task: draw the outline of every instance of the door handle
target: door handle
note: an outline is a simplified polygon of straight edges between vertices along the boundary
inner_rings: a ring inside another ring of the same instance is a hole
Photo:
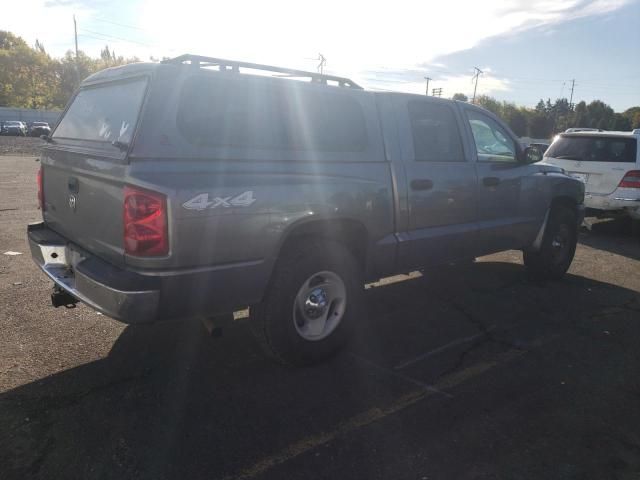
[[[428,190],[432,188],[433,188],[433,181],[429,179],[415,179],[410,182],[410,185],[413,190]]]
[[[77,177],[69,177],[68,180],[68,189],[70,193],[78,194],[79,190],[79,182]]]
[[[489,187],[494,187],[499,185],[501,180],[497,177],[484,177],[483,180],[483,185]]]

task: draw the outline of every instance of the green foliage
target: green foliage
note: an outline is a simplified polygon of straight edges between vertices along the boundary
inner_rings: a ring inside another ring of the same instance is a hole
[[[583,101],[577,104],[573,109],[566,98],[557,99],[554,103],[548,98],[545,102],[542,98],[533,109],[518,107],[514,103],[504,102],[500,103],[494,98],[484,95],[476,98],[476,104],[490,111],[499,116],[509,125],[516,135],[542,139],[549,139],[555,134],[563,131],[571,127],[578,127],[599,128],[605,130],[629,131],[634,128],[640,128],[640,107],[633,107],[622,113],[615,113],[610,106],[598,99],[587,104]]]
[[[468,102],[468,98],[465,94],[461,93],[455,93],[452,98],[453,100],[457,100],[465,102]]]
[[[621,114],[629,120],[631,127],[629,128],[635,129],[640,128],[640,106],[635,107],[631,107]]]
[[[69,50],[64,57],[59,59],[52,58],[47,54],[44,46],[38,39],[32,48],[21,38],[9,32],[0,30],[0,106],[42,109],[63,108],[82,80],[97,71],[110,67],[140,61],[136,58],[125,58],[117,55],[106,46],[102,51],[99,59],[92,58],[79,50],[77,59]]]

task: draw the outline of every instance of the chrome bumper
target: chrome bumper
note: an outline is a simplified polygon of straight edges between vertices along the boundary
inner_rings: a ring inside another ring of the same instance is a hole
[[[28,225],[28,237],[32,258],[42,270],[57,286],[92,308],[112,318],[129,323],[141,323],[155,321],[158,313],[160,289],[149,288],[149,279],[141,279],[140,283],[146,288],[126,288],[133,286],[132,274],[105,262],[75,247],[59,235],[51,230],[43,223]]]

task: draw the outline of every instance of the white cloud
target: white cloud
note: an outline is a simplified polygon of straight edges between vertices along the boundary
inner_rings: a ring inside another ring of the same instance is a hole
[[[15,3],[9,9],[7,4],[0,8],[0,30],[7,30],[24,38],[29,44],[34,45],[36,38],[43,42],[48,51],[53,52],[57,55],[61,55],[67,50],[74,48],[73,15],[87,17],[92,14],[92,10],[80,2],[41,0],[21,0],[19,4]]]
[[[364,80],[377,70],[389,80],[397,80],[402,88],[423,90],[422,72],[426,64],[443,55],[471,48],[487,38],[517,33],[530,28],[555,25],[578,17],[600,15],[618,9],[631,0],[471,0],[423,1],[397,0],[390,2],[327,0],[320,3],[297,0],[245,0],[223,1],[183,0],[179,2],[165,2],[157,0],[115,0],[109,3],[110,11],[129,12],[111,20],[135,26],[144,30],[127,30],[110,23],[98,23],[97,19],[110,14],[99,6],[108,4],[76,0],[22,0],[19,8],[3,9],[1,27],[23,36],[32,44],[38,37],[53,54],[59,55],[73,46],[72,14],[79,16],[82,29],[105,34],[112,38],[81,30],[81,46],[94,56],[106,42],[122,55],[136,55],[144,59],[188,52],[314,69],[318,51],[328,58],[327,71]],[[445,90],[469,92],[471,71],[468,77],[445,72],[447,66],[431,63],[429,69],[441,72],[438,81],[446,84]],[[488,67],[479,87],[485,92],[508,89],[508,82],[492,76]]]

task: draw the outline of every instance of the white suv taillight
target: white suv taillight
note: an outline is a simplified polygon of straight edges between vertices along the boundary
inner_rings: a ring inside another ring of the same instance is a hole
[[[618,187],[627,188],[640,188],[640,170],[633,170],[628,172],[627,172],[621,181]]]
[[[124,227],[124,245],[126,254],[138,256],[162,256],[167,254],[169,249],[167,226],[167,218],[166,197],[161,194],[133,187],[127,186],[124,189],[124,207],[123,211]]]

